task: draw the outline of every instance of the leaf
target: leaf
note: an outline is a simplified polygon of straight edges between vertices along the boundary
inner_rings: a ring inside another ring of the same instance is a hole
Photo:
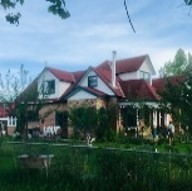
[[[192,0],[184,0],[187,6],[188,5],[192,5]]]
[[[56,5],[51,5],[50,7],[49,5],[48,12],[50,12],[54,14],[54,15],[58,14],[58,9]]]
[[[1,0],[1,3],[0,4],[5,10],[11,8],[15,8],[16,4],[15,2],[11,2],[10,0]]]
[[[54,13],[52,14],[57,15],[59,15],[62,19],[66,19],[66,18],[70,17],[70,13],[66,10],[65,12],[64,8],[62,8],[56,5],[51,5],[50,7],[49,5],[48,12]]]
[[[51,3],[56,4],[56,0],[45,0]]]
[[[20,3],[20,5],[23,5],[24,4],[24,0],[16,0],[16,3]]]
[[[58,9],[58,14],[62,19],[66,19],[66,18],[70,17],[70,14],[67,10],[66,12],[63,8],[59,8],[61,9]]]
[[[11,24],[16,24],[17,27],[19,24],[19,20],[21,16],[21,14],[20,13],[14,14],[11,13],[11,14],[6,15],[5,17],[7,21]]]

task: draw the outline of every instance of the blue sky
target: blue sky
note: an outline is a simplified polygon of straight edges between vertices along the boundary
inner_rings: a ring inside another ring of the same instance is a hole
[[[191,38],[192,24],[192,13],[190,9],[184,5],[184,0],[162,0],[158,1],[152,0],[141,0],[127,1],[129,11],[136,33],[133,32],[129,24],[123,4],[123,0],[66,0],[66,5],[71,14],[69,19],[63,20],[47,12],[48,2],[36,0],[26,2],[23,7],[17,7],[16,11],[21,11],[22,15],[19,26],[17,27],[4,21],[4,13],[1,9],[0,16],[1,25],[0,30],[0,73],[5,73],[9,68],[13,71],[19,70],[20,65],[24,63],[25,69],[29,71],[29,75],[34,79],[46,65],[69,71],[74,71],[86,69],[90,65],[95,66],[107,59],[111,59],[112,50],[117,50],[117,59],[126,58],[145,54],[149,55],[157,73],[160,67],[166,62],[173,58],[177,50],[181,48],[188,52],[192,52]]]

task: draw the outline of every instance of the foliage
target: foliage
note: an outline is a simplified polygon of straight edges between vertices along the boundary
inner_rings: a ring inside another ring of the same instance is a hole
[[[169,110],[170,114],[171,112],[175,122],[181,123],[181,124],[184,129],[187,125],[192,131],[192,125],[191,127],[192,121],[191,115],[192,111],[192,74],[187,74],[186,77],[186,81],[177,85],[175,84],[173,84],[168,81],[167,82],[165,90],[162,94],[163,101],[165,104],[171,104],[169,105],[170,111]]]
[[[175,56],[172,62],[171,60],[165,63],[163,67],[160,68],[159,73],[161,77],[173,76],[178,75],[182,75],[188,73],[190,67],[191,69],[192,65],[192,58],[190,53],[188,53],[188,57],[185,53],[183,49],[179,49],[175,55]]]
[[[85,133],[90,132],[95,130],[97,126],[97,111],[95,107],[90,107],[86,105],[83,106],[77,107],[75,107],[70,109],[69,114],[69,118],[71,122],[71,124],[74,128],[75,129],[81,130],[84,134],[85,136]]]
[[[24,0],[1,0],[0,5],[1,8],[5,11],[9,10],[5,17],[7,22],[11,23],[9,24],[14,24],[19,25],[19,20],[21,16],[21,14],[20,12],[16,13],[10,12],[10,9],[15,9],[17,5],[24,5]],[[66,5],[65,0],[44,0],[50,3],[51,5],[48,6],[48,12],[53,13],[51,14],[57,15],[63,19],[65,19],[69,17],[70,15],[69,11],[66,9]]]
[[[38,119],[37,118],[38,111],[40,107],[40,103],[38,100],[38,95],[36,83],[31,83],[30,85],[30,81],[28,77],[28,72],[24,67],[24,65],[21,65],[19,69],[16,73],[14,73],[9,69],[5,75],[0,74],[0,87],[1,93],[0,102],[6,105],[7,113],[8,111],[9,116],[15,116],[17,119],[17,128],[20,132],[24,132],[25,128],[27,128],[27,122],[30,120]]]
[[[23,64],[21,64],[19,70],[15,73],[9,69],[5,74],[0,73],[0,91],[1,93],[0,100],[4,102],[10,102],[14,100],[27,86],[30,82],[30,78],[28,78],[28,71],[25,69]]]
[[[97,140],[106,141],[113,141],[115,138],[116,131],[116,127],[117,113],[117,109],[115,105],[111,105],[110,107],[106,109],[104,108],[100,108],[98,111],[98,123],[97,132],[96,137],[97,135]]]
[[[17,121],[17,130],[22,133],[26,132],[25,133],[27,139],[28,129],[28,123],[31,122],[37,122],[40,120],[39,117],[39,112],[42,107],[44,103],[44,100],[40,100],[39,98],[39,94],[37,86],[37,81],[35,80],[16,98],[14,102],[15,108],[15,110],[13,110],[16,114],[18,120]]]
[[[52,4],[52,5],[49,6],[48,11],[49,12],[50,12],[55,15],[57,15],[63,19],[65,19],[69,17],[70,15],[70,13],[66,10],[65,5],[65,1],[63,0],[46,0]]]
[[[185,128],[187,125],[192,131],[192,125],[191,127],[192,122],[191,115],[192,109],[191,111],[192,95],[192,62],[192,57],[190,53],[188,53],[188,57],[182,49],[179,49],[176,54],[173,61],[170,61],[164,65],[161,69],[160,73],[165,83],[165,88],[164,92],[161,93],[162,99],[163,102],[165,106],[168,106],[168,112],[170,112],[175,122],[182,125],[182,128]]]
[[[114,140],[115,136],[116,128],[117,110],[116,106],[112,105],[108,108],[106,109],[101,107],[98,111],[95,107],[91,107],[86,105],[83,105],[79,107],[74,107],[70,109],[69,113],[69,117],[71,124],[74,128],[74,137],[78,137],[81,131],[84,135],[89,132],[96,135],[97,140],[106,140],[110,141]]]
[[[44,0],[50,3],[51,5],[48,6],[48,12],[53,13],[51,14],[57,15],[63,19],[66,19],[71,16],[70,15],[69,11],[66,8],[66,4],[65,0]],[[1,0],[0,5],[1,8],[5,11],[12,9],[15,9],[17,5],[24,5],[24,0]],[[6,15],[5,17],[7,22],[11,23],[9,24],[14,24],[19,25],[19,20],[21,16],[21,12],[15,13],[9,11]],[[128,10],[127,1],[125,0],[123,2],[126,14],[130,25],[134,33],[136,32],[135,28],[134,27],[130,16]],[[192,1],[190,0],[181,0],[184,1],[185,5],[191,7],[192,5]]]
[[[191,6],[192,4],[192,0],[184,0],[184,1],[186,4],[187,5]]]

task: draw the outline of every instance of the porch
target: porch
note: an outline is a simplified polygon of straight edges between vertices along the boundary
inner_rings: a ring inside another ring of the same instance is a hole
[[[120,109],[119,116],[119,120],[121,123],[121,130],[127,135],[132,135],[136,137],[156,138],[161,137],[165,137],[167,132],[167,127],[171,119],[171,115],[169,114],[167,109],[163,108],[159,103],[151,102],[140,103],[140,102],[135,103],[127,102],[122,102],[118,104]]]

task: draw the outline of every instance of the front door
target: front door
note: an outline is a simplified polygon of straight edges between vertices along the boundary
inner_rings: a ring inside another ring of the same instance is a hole
[[[67,111],[64,111],[60,112],[56,112],[56,121],[55,119],[56,123],[56,126],[60,126],[61,130],[61,134],[60,134],[62,138],[68,138],[68,113]]]

